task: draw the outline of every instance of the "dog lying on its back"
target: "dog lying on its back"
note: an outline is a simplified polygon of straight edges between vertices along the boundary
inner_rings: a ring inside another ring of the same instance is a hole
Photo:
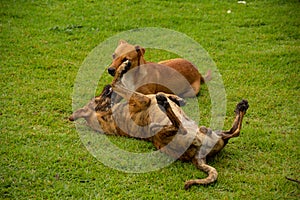
[[[136,71],[137,72],[131,75],[134,77],[130,77],[130,82],[127,84],[135,85],[139,79],[147,79],[143,82],[151,82],[151,80],[157,80],[160,82],[164,82],[177,88],[176,95],[179,95],[181,97],[193,97],[199,93],[200,87],[202,83],[211,79],[210,71],[208,71],[207,75],[204,77],[200,74],[196,66],[187,60],[180,58],[162,61],[157,63],[146,62],[144,58],[145,49],[139,46],[135,46],[130,44],[123,40],[120,40],[119,44],[115,51],[113,55],[113,60],[112,64],[108,67],[108,73],[113,76],[120,66],[125,61],[129,61],[130,65],[129,69],[132,69],[138,66],[142,67]],[[143,94],[156,94],[157,92],[174,93],[170,88],[163,87],[157,84],[148,84],[137,88],[134,90]],[[182,83],[174,78],[168,74],[164,68],[168,68],[171,70],[176,70],[185,80],[189,82],[191,88],[182,88]],[[152,65],[152,71],[145,76],[141,78],[140,75],[139,70],[143,70],[143,66],[144,64]]]
[[[106,86],[100,96],[95,97],[87,105],[73,113],[69,118],[72,121],[81,118],[85,118],[89,126],[95,130],[105,134],[139,138],[152,142],[156,148],[173,157],[185,161],[192,161],[197,168],[209,174],[206,178],[186,181],[185,185],[185,189],[197,184],[210,184],[217,180],[218,174],[216,169],[206,163],[206,158],[214,155],[224,148],[230,138],[239,136],[242,125],[243,118],[248,108],[248,102],[244,100],[237,104],[235,111],[235,119],[232,128],[228,131],[213,131],[209,128],[203,126],[199,127],[195,122],[188,118],[179,105],[184,105],[184,100],[175,95],[162,93],[146,95],[133,91],[129,90],[122,85],[121,79],[129,62],[125,61],[117,70],[112,85]],[[122,96],[127,101],[112,105],[111,98],[113,91]],[[187,149],[183,152],[179,152],[183,149]]]

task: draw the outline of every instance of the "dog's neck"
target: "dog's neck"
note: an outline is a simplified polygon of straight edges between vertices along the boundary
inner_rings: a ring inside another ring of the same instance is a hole
[[[142,64],[146,64],[146,62],[144,58],[143,59],[143,55],[141,51],[140,47],[135,47],[135,49],[138,55],[137,56],[138,62],[138,66],[140,66]]]

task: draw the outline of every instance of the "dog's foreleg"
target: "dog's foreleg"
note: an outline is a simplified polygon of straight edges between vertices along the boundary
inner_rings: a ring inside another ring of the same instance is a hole
[[[242,125],[243,118],[246,112],[249,107],[248,102],[247,100],[242,100],[241,102],[237,104],[235,111],[235,115],[236,114],[234,122],[231,129],[228,131],[223,131],[221,134],[222,138],[224,141],[228,141],[230,138],[239,136]]]
[[[114,78],[112,82],[112,85],[115,85],[116,83],[120,83],[123,75],[128,71],[131,65],[131,62],[127,60],[128,61],[123,62],[119,67],[115,73]]]
[[[166,95],[168,98],[179,106],[181,106],[179,107],[185,106],[186,102],[184,99],[176,95],[172,94],[166,94]]]
[[[124,86],[121,84],[114,84],[113,86],[112,84],[113,91],[126,100],[129,100],[133,94],[135,92],[128,89]]]
[[[194,158],[193,161],[194,165],[199,169],[207,173],[208,175],[207,177],[203,179],[199,179],[189,180],[185,182],[185,186],[184,187],[186,190],[190,188],[193,185],[206,185],[212,183],[216,181],[218,176],[217,170],[213,167],[210,166],[206,164],[206,162],[205,158]]]
[[[119,66],[118,70],[117,70],[111,85],[113,89],[114,93],[115,92],[126,100],[128,101],[134,97],[132,96],[138,97],[136,96],[140,97],[141,100],[145,95],[142,94],[131,90],[126,88],[122,82],[121,80],[123,75],[124,74],[128,71],[131,64],[128,60],[124,62]],[[116,100],[120,100],[118,96]]]
[[[162,93],[158,93],[156,96],[156,99],[160,109],[165,113],[171,122],[173,126],[179,130],[181,134],[184,134],[184,136],[187,132],[185,128],[183,127],[181,122],[175,114],[172,109],[168,101],[166,96]]]

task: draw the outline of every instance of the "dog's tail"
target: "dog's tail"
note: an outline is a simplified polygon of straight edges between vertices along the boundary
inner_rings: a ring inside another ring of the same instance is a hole
[[[203,179],[199,179],[189,180],[185,182],[185,186],[184,187],[186,190],[190,188],[193,185],[206,185],[214,182],[217,180],[218,174],[217,170],[215,168],[208,165],[207,165],[203,159],[199,160],[195,159],[197,160],[193,160],[194,164],[198,167],[197,168],[207,173],[208,175],[207,177]]]
[[[206,74],[203,78],[202,74],[200,78],[201,83],[204,83],[210,81],[212,79],[211,74],[211,70],[209,69],[206,73]]]

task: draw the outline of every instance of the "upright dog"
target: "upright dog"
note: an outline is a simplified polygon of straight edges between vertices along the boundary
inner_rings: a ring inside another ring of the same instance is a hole
[[[230,138],[239,136],[242,125],[243,118],[248,108],[248,102],[244,100],[237,104],[235,111],[235,119],[232,128],[228,131],[213,131],[209,128],[202,126],[200,127],[186,115],[180,107],[185,101],[176,95],[162,93],[146,95],[126,89],[120,80],[129,62],[128,60],[122,63],[116,72],[112,86],[106,86],[100,96],[95,97],[84,107],[76,111],[68,118],[73,121],[79,118],[85,118],[89,126],[95,130],[105,134],[139,138],[146,140],[151,141],[157,149],[175,158],[185,161],[192,161],[197,168],[209,174],[206,178],[186,181],[185,185],[185,189],[197,184],[210,184],[217,180],[218,174],[216,169],[206,163],[206,158],[214,155],[224,148]],[[113,91],[116,92],[124,98],[126,102],[112,104],[111,97]]]
[[[204,79],[196,67],[192,63],[187,60],[180,58],[162,61],[154,65],[154,63],[148,62],[144,59],[145,49],[139,46],[135,46],[130,44],[123,40],[120,40],[118,46],[113,54],[113,60],[112,64],[108,67],[108,73],[113,76],[123,62],[128,60],[130,63],[130,69],[141,66],[140,70],[143,70],[143,65],[151,63],[152,65],[152,71],[147,72],[147,76],[139,77],[140,74],[138,69],[136,73],[132,74],[132,77],[128,78],[130,82],[126,85],[135,85],[139,80],[144,79],[143,82],[149,82],[154,79],[160,82],[166,82],[170,85],[172,85],[179,90],[176,94],[182,97],[192,97],[198,94],[200,89],[201,84],[211,79],[210,70],[207,74]],[[162,87],[161,84],[155,83],[144,85],[135,89],[138,92],[145,94],[156,94],[157,92],[174,93],[171,88]],[[189,90],[189,88],[182,88],[182,83],[174,78],[168,74],[164,68],[166,67],[177,71],[185,80],[189,82],[192,91]]]

